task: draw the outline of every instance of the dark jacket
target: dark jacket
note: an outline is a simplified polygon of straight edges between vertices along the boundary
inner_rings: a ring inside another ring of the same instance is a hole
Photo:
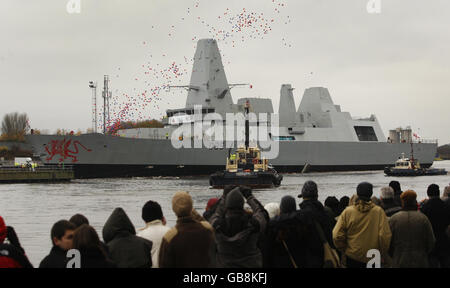
[[[319,224],[323,231],[326,239],[332,248],[334,246],[332,236],[333,219],[327,214],[322,204],[317,200],[305,200],[299,204],[300,208],[297,213],[297,219],[301,226],[301,242],[300,246],[302,247],[301,253],[302,255],[300,263],[297,263],[298,267],[313,268],[319,268],[323,267],[324,252],[323,248],[323,244],[320,239],[320,237],[315,225],[315,221]]]
[[[136,232],[134,227],[130,220],[122,208],[116,208],[108,219],[103,228],[103,239],[108,247],[110,259],[120,268],[150,268],[152,265],[151,254],[152,242],[143,238],[136,236]]]
[[[293,260],[297,266],[301,264],[305,255],[302,243],[306,234],[303,229],[304,227],[297,217],[297,212],[291,212],[291,213],[282,214],[273,218],[268,224],[267,233],[267,245],[265,251],[265,264],[267,268],[295,268]]]
[[[105,252],[101,251],[100,248],[98,249],[80,250],[81,260],[81,268],[117,268],[117,266],[112,261],[107,259]]]
[[[438,197],[435,198],[431,198],[422,206],[421,210],[428,218],[431,223],[436,240],[435,248],[432,254],[439,258],[444,257],[450,257],[450,239],[447,237],[446,232],[448,225],[450,225],[450,207],[445,203]]]
[[[159,266],[162,268],[212,268],[214,263],[213,259],[214,247],[214,231],[211,225],[206,221],[195,221],[192,216],[178,218],[176,226],[174,227],[165,234],[162,240],[159,255]]]
[[[9,244],[4,243],[0,244],[0,268],[33,268],[32,264],[31,264],[26,256],[21,249],[15,246],[10,244]]]
[[[39,268],[66,268],[67,263],[69,259],[67,257],[67,251],[62,250],[62,249],[57,246],[53,246],[50,252],[41,262],[39,266]]]
[[[225,206],[225,198],[222,196],[219,202],[216,212],[210,219],[211,225],[216,229],[217,258],[217,266],[223,268],[235,268],[239,267],[246,268],[260,268],[263,264],[262,254],[259,245],[260,235],[265,232],[267,221],[264,208],[258,200],[252,195],[247,198],[247,202],[253,211],[252,215],[246,213],[243,209],[227,210]]]
[[[383,199],[382,202],[382,208],[383,208],[385,212],[387,217],[390,217],[396,213],[402,210],[402,207],[396,204],[394,199]]]

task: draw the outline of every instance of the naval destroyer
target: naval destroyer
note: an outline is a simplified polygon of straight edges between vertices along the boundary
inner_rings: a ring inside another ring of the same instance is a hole
[[[163,122],[164,128],[142,128],[119,130],[116,135],[94,133],[78,135],[27,135],[26,138],[33,148],[33,154],[47,165],[72,164],[76,178],[118,177],[133,176],[166,176],[207,175],[224,168],[224,163],[231,150],[238,147],[239,132],[233,132],[237,139],[218,141],[214,138],[215,146],[199,145],[194,133],[184,131],[180,134],[181,126],[196,127],[197,123],[212,115],[224,117],[231,113],[242,113],[247,101],[258,118],[250,124],[256,130],[266,125],[269,129],[262,129],[258,137],[265,135],[266,143],[276,144],[276,153],[271,153],[269,145],[262,145],[262,152],[266,151],[271,164],[279,172],[381,170],[395,162],[399,155],[408,152],[413,141],[416,158],[420,160],[424,168],[432,165],[437,148],[437,141],[418,141],[412,138],[411,129],[402,129],[390,130],[388,139],[383,133],[377,118],[373,115],[366,118],[353,118],[349,112],[341,111],[341,107],[334,104],[327,87],[313,87],[305,90],[299,106],[295,107],[293,88],[289,83],[281,85],[278,114],[274,113],[271,99],[251,98],[241,98],[234,104],[230,90],[233,86],[228,83],[216,39],[203,39],[198,41],[189,85],[185,86],[188,93],[185,107],[167,110]],[[215,120],[224,125],[223,134],[233,128],[239,131],[239,121]],[[178,147],[177,138],[181,142],[191,144]],[[205,136],[205,131],[202,127],[200,136]],[[264,112],[268,117],[260,117]],[[277,119],[278,123],[271,121]]]

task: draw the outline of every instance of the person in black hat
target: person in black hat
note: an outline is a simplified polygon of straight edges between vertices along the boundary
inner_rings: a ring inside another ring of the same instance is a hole
[[[374,249],[378,249],[382,257],[385,258],[389,249],[390,241],[392,236],[388,222],[387,216],[382,208],[376,205],[370,200],[373,193],[373,185],[367,182],[362,182],[357,187],[357,195],[359,200],[353,205],[347,207],[340,216],[333,230],[333,240],[335,245],[347,258],[347,267],[352,268],[365,268],[368,261],[371,260],[367,256],[367,251]]]
[[[394,191],[394,201],[395,205],[401,207],[401,201],[400,196],[402,193],[401,187],[399,182],[397,181],[392,181],[389,183],[389,187],[391,187]]]
[[[435,184],[428,185],[427,194],[429,199],[423,205],[420,211],[426,215],[431,223],[436,240],[435,248],[431,254],[432,255],[431,264],[432,267],[439,267],[437,266],[448,268],[450,267],[450,241],[446,234],[446,230],[450,223],[450,206],[445,203],[440,197],[440,193],[439,186]]]
[[[332,240],[332,230],[333,220],[326,212],[322,203],[318,201],[318,189],[317,184],[313,181],[306,181],[303,186],[301,192],[298,197],[304,200],[299,204],[300,208],[297,212],[296,220],[298,221],[299,228],[302,232],[303,230],[302,243],[296,247],[303,249],[297,253],[305,255],[298,260],[297,267],[320,268],[324,266],[323,244],[319,235],[321,231],[318,231],[319,226],[331,247],[334,247]]]
[[[217,249],[216,259],[218,268],[261,268],[263,264],[263,256],[260,248],[258,244],[261,235],[265,233],[268,220],[268,216],[262,204],[253,196],[252,191],[249,187],[237,187],[229,191],[225,191],[219,200],[217,208],[210,221],[215,230]],[[250,206],[253,212],[250,216],[244,209],[244,205],[245,201]]]

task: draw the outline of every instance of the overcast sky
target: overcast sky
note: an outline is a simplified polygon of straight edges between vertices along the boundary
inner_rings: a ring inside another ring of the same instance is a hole
[[[438,138],[440,144],[450,143],[450,0],[381,0],[381,14],[369,14],[366,8],[368,0],[238,0],[81,0],[81,13],[68,14],[66,7],[68,0],[1,0],[0,5],[0,117],[9,112],[27,112],[31,121],[31,127],[53,132],[58,128],[84,131],[91,126],[92,113],[91,98],[88,81],[98,81],[101,90],[103,75],[110,74],[114,116],[121,110],[123,119],[161,118],[167,108],[180,108],[184,106],[187,94],[184,90],[157,90],[165,84],[179,85],[188,84],[197,40],[204,38],[217,38],[229,83],[252,83],[253,89],[238,87],[231,90],[234,100],[244,96],[271,98],[277,112],[281,84],[293,84],[296,106],[306,88],[314,86],[328,87],[335,104],[355,116],[377,115],[386,137],[389,129],[409,125],[424,138]]]

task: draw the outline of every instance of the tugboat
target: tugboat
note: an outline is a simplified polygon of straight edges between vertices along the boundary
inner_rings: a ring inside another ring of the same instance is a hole
[[[247,101],[245,105],[246,120],[245,121],[245,147],[239,147],[234,154],[229,155],[227,158],[225,170],[216,172],[210,175],[209,183],[212,188],[221,189],[228,185],[234,185],[238,186],[243,185],[255,188],[268,188],[280,186],[283,176],[277,173],[277,171],[269,164],[268,159],[261,158],[261,151],[257,146],[253,147],[249,147],[249,122],[248,118],[249,108],[249,102]]]
[[[411,158],[406,158],[403,152],[402,155],[395,163],[395,167],[385,167],[384,172],[387,176],[420,176],[443,175],[447,175],[447,171],[444,169],[431,168],[425,169],[427,168],[421,168],[420,164],[418,160],[414,158],[413,153],[413,145],[411,142]]]

